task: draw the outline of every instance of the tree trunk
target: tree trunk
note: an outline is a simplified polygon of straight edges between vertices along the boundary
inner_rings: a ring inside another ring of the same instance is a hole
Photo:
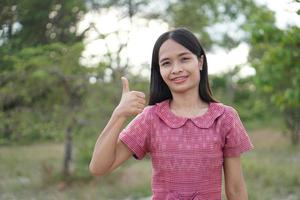
[[[297,130],[299,131],[296,130],[292,131],[291,135],[292,133],[291,137],[292,141],[292,145],[297,146],[299,143],[299,138],[300,140],[299,135],[300,134],[299,130]]]
[[[296,108],[287,108],[289,109],[285,109],[283,113],[284,113],[284,117],[286,125],[290,132],[291,136],[291,144],[295,146],[299,144],[300,138],[300,127],[299,123],[300,119],[300,113],[299,115],[300,110]]]
[[[227,75],[226,78],[226,93],[228,97],[228,99],[231,105],[233,103],[234,99],[235,93],[233,85],[232,77],[231,76],[233,75]]]
[[[71,174],[72,155],[73,146],[72,135],[72,126],[74,126],[72,122],[75,120],[72,120],[72,121],[68,126],[66,130],[65,141],[64,155],[63,166],[63,171],[62,169],[63,177],[65,178],[69,177]]]

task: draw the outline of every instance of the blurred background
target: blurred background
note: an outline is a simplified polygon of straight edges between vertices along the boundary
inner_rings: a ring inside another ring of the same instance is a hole
[[[89,173],[88,166],[96,139],[108,120],[121,95],[121,76],[125,75],[129,80],[131,89],[142,91],[148,96],[149,90],[150,64],[152,49],[155,41],[160,34],[174,27],[184,26],[193,31],[204,46],[207,52],[210,81],[214,96],[222,102],[237,109],[255,147],[254,151],[243,156],[244,172],[250,200],[300,200],[300,131],[300,28],[300,0],[174,0],[36,0],[0,0],[0,200],[25,199],[55,200],[60,199],[113,199],[117,200],[148,199],[151,195],[151,164],[149,158],[139,162],[131,159],[111,174],[100,178],[92,177]]]

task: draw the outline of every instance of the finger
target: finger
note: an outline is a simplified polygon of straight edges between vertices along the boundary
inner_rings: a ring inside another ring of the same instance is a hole
[[[138,114],[143,112],[144,108],[137,108],[136,107],[135,112]]]
[[[145,101],[146,100],[145,97],[144,97],[141,95],[139,95],[133,94],[132,98],[136,100],[144,100]]]
[[[136,98],[138,99],[136,99],[138,103],[140,103],[144,105],[146,104],[146,102],[145,98],[137,97]]]
[[[140,107],[138,108],[145,107],[145,103],[141,101],[134,101],[132,105],[134,108]]]
[[[145,94],[143,92],[137,91],[131,91],[132,93],[139,97],[144,98],[145,98]]]
[[[129,83],[126,77],[121,77],[122,83],[123,88],[122,93],[126,93],[130,91],[129,87]]]
[[[146,102],[145,98],[141,98],[141,97],[136,96],[132,98],[132,101],[136,102],[133,104],[137,104],[137,103],[145,105],[146,103]]]
[[[131,109],[131,113],[137,114],[141,112],[142,112],[143,109],[142,108],[134,107],[132,108]]]
[[[145,106],[145,104],[140,102],[137,102],[136,105],[137,108],[144,108]]]

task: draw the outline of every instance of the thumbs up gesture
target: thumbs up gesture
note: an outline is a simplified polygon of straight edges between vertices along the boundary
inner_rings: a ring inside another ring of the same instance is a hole
[[[124,77],[122,77],[122,83],[123,87],[122,92],[122,96],[119,105],[116,107],[115,112],[118,113],[119,116],[124,117],[128,117],[142,112],[145,106],[146,101],[145,100],[145,95],[143,92],[135,91],[130,91],[128,79]]]

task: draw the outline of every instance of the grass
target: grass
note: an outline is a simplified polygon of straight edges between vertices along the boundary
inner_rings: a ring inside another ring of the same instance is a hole
[[[288,138],[281,133],[270,129],[266,129],[264,130],[254,131],[251,136],[252,139],[255,146],[255,151],[246,156],[243,163],[244,167],[245,175],[247,182],[249,194],[249,199],[254,200],[270,199],[273,200],[300,200],[300,175],[299,171],[300,161],[300,147],[292,147]]]
[[[77,179],[68,184],[60,179],[59,174],[62,162],[63,148],[63,144],[36,144],[24,146],[12,146],[0,147],[0,200],[27,199],[43,200],[78,199],[116,200],[135,199],[143,197],[151,196],[151,188],[150,184],[151,174],[151,164],[149,160],[137,161],[131,159],[113,173],[102,178],[82,179]],[[255,150],[243,156],[243,167],[249,195],[249,200],[300,200],[300,175],[299,171],[300,161],[300,147],[291,147],[287,138],[279,132],[271,129],[261,129],[257,130],[251,130],[250,136],[255,146]]]
[[[22,199],[39,199],[43,200],[70,199],[124,199],[124,196],[130,196],[134,199],[141,196],[147,196],[151,195],[150,190],[151,167],[147,160],[138,163],[131,160],[111,174],[100,178],[96,178],[88,181],[84,180],[79,180],[73,181],[69,184],[57,177],[61,168],[63,151],[63,144],[35,144],[28,146],[0,147],[0,200]]]

